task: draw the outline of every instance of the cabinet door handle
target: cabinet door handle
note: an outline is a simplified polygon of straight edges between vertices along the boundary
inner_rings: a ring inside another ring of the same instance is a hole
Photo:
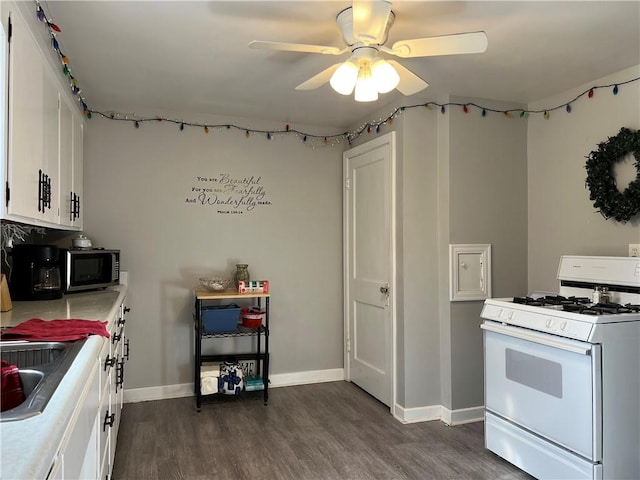
[[[104,365],[104,371],[108,371],[106,370],[110,367],[113,367],[116,363],[117,360],[116,357],[111,357],[108,355],[107,354]]]
[[[43,173],[41,169],[39,170],[38,189],[38,210],[39,212],[44,211],[44,184]]]
[[[112,428],[115,422],[115,413],[109,415],[109,411],[107,411],[103,422],[103,432],[106,431],[106,427],[108,426]]]
[[[121,340],[122,334],[114,334],[112,337],[112,344],[114,344]]]
[[[125,361],[124,359],[117,363],[116,372],[116,392],[118,391],[118,387],[122,388],[124,383],[124,377]]]
[[[51,207],[52,188],[51,187],[51,179],[52,178],[47,175],[45,175],[46,179],[45,190],[45,203],[46,207],[50,209]]]
[[[126,323],[126,319],[123,317],[119,317],[117,321],[117,325],[120,326],[124,325]]]
[[[131,311],[131,309],[132,308],[128,307],[125,306],[123,311],[124,313],[125,314]]]
[[[126,360],[129,360],[129,354],[130,350],[129,339],[127,338],[125,342],[125,351],[123,355]]]

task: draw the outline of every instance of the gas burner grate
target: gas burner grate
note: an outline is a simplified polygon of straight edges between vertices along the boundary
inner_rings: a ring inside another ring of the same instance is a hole
[[[604,315],[613,314],[636,313],[640,312],[640,305],[630,305],[632,304],[623,305],[616,303],[597,303],[599,304],[585,305],[563,305],[563,310],[587,315]]]
[[[534,298],[529,296],[521,297],[514,297],[513,302],[515,303],[534,306],[564,306],[568,305],[573,306],[581,306],[585,304],[588,304],[592,301],[587,297],[576,297],[574,296],[566,297],[558,295],[546,295],[548,296]]]

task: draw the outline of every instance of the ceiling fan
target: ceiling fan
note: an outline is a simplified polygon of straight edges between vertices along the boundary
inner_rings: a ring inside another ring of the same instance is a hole
[[[310,90],[318,88],[328,81],[334,90],[343,95],[350,95],[355,89],[355,100],[364,102],[377,100],[379,93],[386,93],[396,88],[405,95],[411,95],[428,87],[428,83],[396,61],[382,59],[380,53],[406,58],[475,53],[486,52],[488,41],[484,31],[397,41],[390,47],[385,46],[390,29],[395,20],[395,15],[391,8],[391,2],[384,0],[354,0],[352,6],[341,11],[336,17],[336,22],[346,47],[342,49],[330,46],[261,41],[253,41],[249,43],[249,48],[335,55],[351,52],[350,58],[344,62],[333,65],[297,86],[295,90]]]

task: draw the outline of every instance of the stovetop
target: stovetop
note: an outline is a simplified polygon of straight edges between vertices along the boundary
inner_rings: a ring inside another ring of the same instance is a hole
[[[573,339],[589,341],[597,336],[598,330],[615,328],[627,322],[640,322],[640,259],[626,257],[562,256],[558,272],[559,288],[558,292],[534,291],[527,295],[508,298],[486,299],[481,315],[482,318],[513,327],[521,327]],[[607,290],[606,301],[598,303],[593,300],[598,300],[597,290],[603,291]]]
[[[587,297],[552,295],[546,295],[539,297],[526,296],[513,298],[513,303],[518,304],[559,309],[569,312],[573,312],[585,315],[611,315],[631,313],[636,313],[640,312],[640,305],[635,305],[630,303],[624,304],[612,302],[600,303],[592,303],[591,299]]]

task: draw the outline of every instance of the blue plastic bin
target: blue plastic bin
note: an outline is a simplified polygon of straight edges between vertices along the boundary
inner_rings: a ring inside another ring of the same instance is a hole
[[[237,330],[237,326],[240,320],[240,306],[233,304],[229,305],[225,305],[207,306],[202,308],[203,333],[220,333],[233,331]]]

